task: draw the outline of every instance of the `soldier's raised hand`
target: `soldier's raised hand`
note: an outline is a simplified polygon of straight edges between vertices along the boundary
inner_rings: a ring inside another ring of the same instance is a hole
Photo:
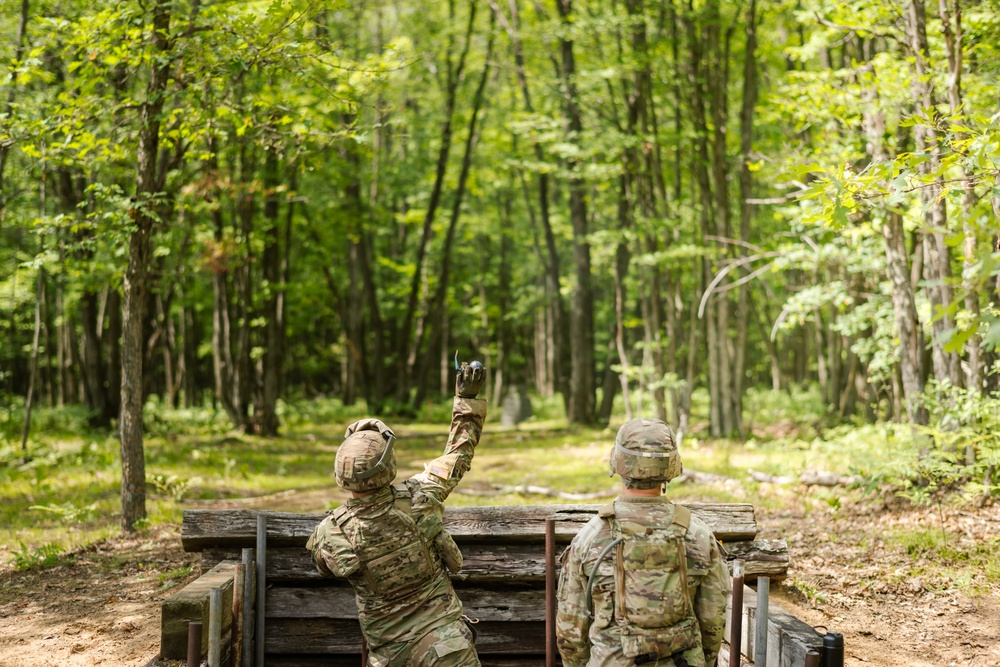
[[[481,390],[486,378],[486,368],[478,361],[473,361],[468,363],[463,362],[457,367],[456,386],[456,395],[463,398],[475,398]]]

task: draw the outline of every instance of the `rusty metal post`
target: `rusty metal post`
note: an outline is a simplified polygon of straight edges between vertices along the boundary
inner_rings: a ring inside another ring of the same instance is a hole
[[[199,667],[201,660],[202,630],[202,623],[198,622],[191,622],[188,624],[187,667]]]
[[[263,512],[259,512],[257,517],[256,554],[256,574],[257,578],[256,587],[257,596],[256,609],[255,654],[255,667],[264,667],[265,635],[265,605],[266,569],[267,518]]]
[[[733,565],[730,626],[730,639],[729,643],[730,649],[729,667],[740,667],[741,663],[744,584],[744,561],[736,560]]]
[[[767,657],[768,627],[769,585],[769,577],[762,577],[757,578],[757,602],[755,618],[754,667],[766,667]]]
[[[241,562],[236,564],[233,589],[231,638],[230,642],[231,662],[232,667],[241,667],[242,641],[243,641],[242,628],[243,596],[245,571],[245,565]]]
[[[820,653],[814,649],[810,649],[806,654],[805,659],[805,667],[820,667]]]
[[[555,520],[550,518],[545,520],[545,596],[546,602],[545,611],[546,667],[555,667],[556,662],[555,620],[556,616],[556,582],[555,559]]]
[[[361,649],[362,667],[367,667],[368,661],[369,652],[369,648],[366,639],[362,635],[361,645]]]

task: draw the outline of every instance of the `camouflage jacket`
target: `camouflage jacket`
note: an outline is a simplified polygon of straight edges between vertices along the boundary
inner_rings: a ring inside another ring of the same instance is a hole
[[[587,583],[601,553],[613,540],[612,523],[598,515],[582,528],[562,555],[558,587],[557,642],[565,667],[624,667],[633,665],[633,658],[626,658],[622,648],[621,615],[624,601],[617,599],[615,575],[617,550],[612,548],[601,562],[592,591],[593,614],[587,606]],[[698,625],[692,630],[700,636],[700,646],[684,652],[684,657],[692,667],[714,666],[724,634],[727,598],[731,587],[729,573],[712,532],[701,520],[692,516],[683,541],[686,554],[686,583],[690,602],[683,601],[693,613]],[[665,498],[619,497],[615,506],[626,514],[641,517],[641,523],[668,529],[674,520],[675,506]],[[650,663],[648,667],[672,667],[674,663],[667,657]],[[662,596],[649,596],[651,606],[663,602]]]
[[[462,618],[462,605],[454,591],[442,559],[444,555],[438,547],[445,500],[470,468],[475,448],[480,438],[486,413],[486,400],[455,397],[450,435],[443,455],[426,464],[424,471],[404,481],[380,489],[365,497],[349,499],[343,507],[333,511],[317,527],[306,544],[320,573],[329,577],[346,577],[354,587],[362,631],[373,650],[388,643],[414,641],[437,627]],[[374,582],[368,568],[362,567],[366,552],[382,548],[388,553],[380,558],[389,577]],[[387,521],[398,511],[408,512],[413,522]],[[416,531],[407,531],[404,524],[415,524]]]

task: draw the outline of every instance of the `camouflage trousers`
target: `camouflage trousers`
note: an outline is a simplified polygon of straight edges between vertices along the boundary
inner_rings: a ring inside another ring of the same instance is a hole
[[[474,647],[472,634],[463,621],[458,620],[435,629],[429,632],[417,641],[389,643],[369,652],[368,667],[480,667],[480,663]]]

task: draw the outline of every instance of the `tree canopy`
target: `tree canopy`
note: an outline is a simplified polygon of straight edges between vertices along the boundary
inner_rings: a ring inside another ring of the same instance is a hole
[[[694,389],[709,392],[708,433],[742,436],[746,389],[818,383],[831,416],[974,429],[995,398],[1000,337],[1000,123],[995,82],[1000,71],[1000,1],[902,0],[740,0],[450,0],[432,3],[403,0],[120,0],[5,0],[0,16],[0,394],[25,402],[25,441],[33,402],[88,405],[94,425],[119,428],[123,463],[123,526],[143,516],[142,406],[152,397],[167,405],[213,403],[239,429],[267,436],[280,428],[280,402],[324,395],[365,402],[370,412],[406,414],[450,389],[454,356],[479,358],[492,370],[488,397],[498,401],[515,387],[562,398],[570,423],[606,423],[618,403],[626,415],[652,415],[688,431]],[[969,439],[967,457],[989,466],[998,453]]]

